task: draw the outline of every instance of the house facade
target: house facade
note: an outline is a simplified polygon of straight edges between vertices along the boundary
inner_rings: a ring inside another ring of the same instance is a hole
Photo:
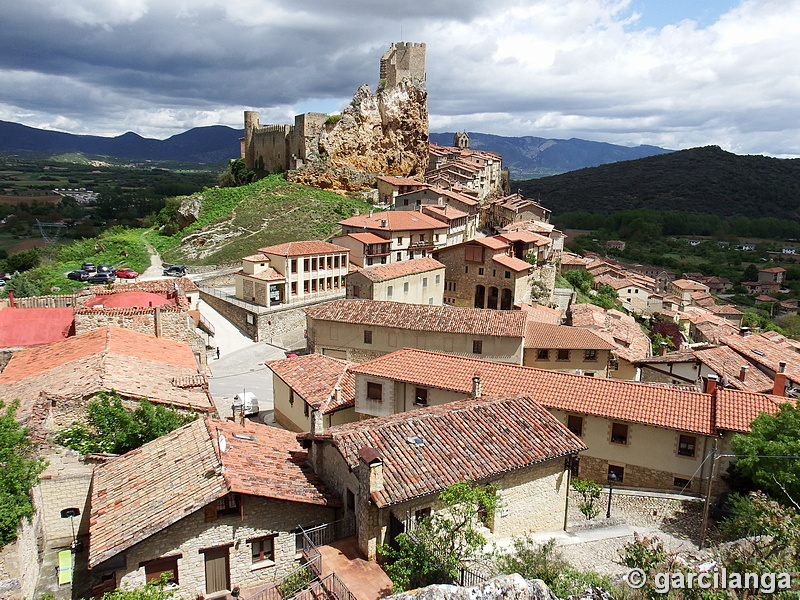
[[[543,369],[549,369],[591,376],[608,377],[614,345],[590,330],[586,329],[529,321],[526,326],[523,365]]]
[[[424,348],[441,352],[483,357],[489,360],[522,364],[526,316],[523,311],[491,311],[478,309],[410,304],[353,299],[335,301],[307,308],[307,351],[357,362],[362,362],[405,347]]]
[[[236,298],[266,307],[317,302],[345,296],[345,277],[349,270],[349,249],[322,241],[302,241],[281,244],[259,249],[258,254],[242,258],[242,269],[234,274]]]
[[[448,238],[448,224],[435,218],[417,211],[385,211],[371,215],[362,215],[339,221],[344,235],[363,233],[371,233],[390,242],[390,254],[387,262],[392,263],[427,256],[437,248],[445,246]]]
[[[431,257],[426,257],[388,265],[359,269],[349,274],[346,280],[347,291],[345,296],[349,299],[362,299],[433,305],[442,305],[445,277],[445,266]]]

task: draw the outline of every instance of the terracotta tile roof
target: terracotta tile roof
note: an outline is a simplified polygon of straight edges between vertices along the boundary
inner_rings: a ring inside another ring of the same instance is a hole
[[[171,404],[207,411],[214,409],[205,386],[187,388],[175,386],[172,379],[193,376],[206,377],[198,372],[198,366],[191,348],[183,343],[163,338],[158,338],[126,329],[104,327],[57,342],[21,351],[14,355],[0,376],[0,385],[5,396],[21,399],[20,417],[25,419],[40,392],[69,397],[85,398],[101,391],[115,390],[124,397],[147,398],[154,402]]]
[[[695,350],[696,357],[721,377],[721,383],[726,387],[733,387],[740,390],[751,392],[771,392],[773,388],[773,380],[757,368],[752,368],[752,364],[735,351],[726,346]],[[742,366],[749,366],[744,382],[739,379]]]
[[[691,349],[686,349],[666,353],[662,355],[644,358],[637,361],[637,364],[664,364],[687,363],[697,362],[697,358],[695,355],[695,351]]]
[[[423,213],[427,213],[429,211],[433,213],[437,213],[438,217],[434,218],[444,218],[448,221],[468,216],[468,214],[451,206],[445,205],[422,205]]]
[[[381,377],[423,386],[459,392],[468,395],[472,392],[472,377],[477,374],[481,377],[481,390],[485,395],[528,394],[537,402],[547,408],[709,435],[715,435],[715,428],[712,423],[711,396],[701,392],[657,386],[622,380],[607,379],[449,355],[413,349],[403,349],[350,368],[353,373]],[[750,396],[750,401],[743,404],[741,421],[759,413],[752,406],[761,406],[764,395],[735,391],[746,396],[734,396],[740,400]],[[730,420],[718,407],[717,414],[717,427],[727,428]],[[717,397],[734,391],[719,389]]]
[[[630,286],[637,287],[635,283],[625,278],[619,278],[606,275],[602,275],[595,278],[595,285],[607,285],[617,290]]]
[[[716,305],[714,306],[707,306],[708,310],[715,314],[720,315],[743,315],[744,313],[740,311],[731,305]]]
[[[347,370],[356,363],[315,353],[307,355],[274,360],[265,363],[281,380],[302,397],[307,404],[325,414],[353,406],[355,395],[355,376]],[[341,391],[337,400],[335,392],[337,386]]]
[[[501,311],[484,309],[443,306],[419,305],[392,302],[351,299],[328,302],[304,309],[306,313],[311,319],[365,325],[371,325],[413,330],[499,336],[504,337],[524,337],[525,315],[520,311]]]
[[[548,323],[556,325],[560,325],[563,317],[560,310],[536,304],[528,303],[521,303],[519,306],[521,310],[525,312],[528,321],[533,321],[541,323]]]
[[[371,233],[353,233],[334,237],[334,240],[347,237],[354,239],[359,242],[363,244],[391,243],[390,239],[383,238],[375,234]]]
[[[248,422],[245,426],[212,419],[200,419],[95,468],[92,485],[89,555],[89,566],[93,567],[129,548],[230,492],[315,504],[337,506],[340,502],[318,479],[306,462],[307,456],[290,432]],[[225,439],[225,451],[221,453],[218,441],[221,434]]]
[[[151,307],[165,305],[178,305],[178,298],[168,298],[163,294],[140,291],[130,291],[108,294],[97,295],[93,298],[88,300],[84,303],[84,307],[123,308],[146,307]]]
[[[258,249],[259,253],[283,256],[299,256],[336,253],[349,252],[349,249],[322,241],[316,240],[310,241],[303,241],[289,242]]]
[[[184,293],[198,291],[197,285],[187,277],[179,277],[175,278],[148,280],[149,281],[123,282],[117,280],[113,287],[114,292],[135,290],[158,293],[166,293],[175,291],[177,289]]]
[[[685,279],[679,279],[671,282],[671,284],[680,289],[685,290],[705,290],[707,286],[703,284],[689,280]]]
[[[74,317],[73,308],[16,308],[8,307],[0,309],[0,348],[6,348],[41,345],[65,339],[73,329]]]
[[[518,272],[530,270],[534,268],[534,266],[526,261],[521,259],[503,254],[499,254],[492,257],[492,260],[504,267]]]
[[[571,305],[570,310],[571,324],[576,327],[585,327],[593,330],[600,336],[610,342],[614,343],[617,348],[614,352],[622,359],[632,362],[650,356],[651,352],[651,344],[649,339],[643,332],[634,318],[613,309],[606,310],[596,305],[583,303]]]
[[[800,382],[800,355],[789,347],[761,336],[753,335],[742,336],[730,334],[721,338],[721,342],[734,350],[753,364],[759,364],[774,372],[778,372],[780,360],[786,362],[786,374],[789,379],[795,382]]]
[[[538,233],[547,234],[554,232],[561,234],[561,232],[555,229],[554,225],[533,219],[530,220],[516,221],[503,227],[501,231],[506,232],[526,230]]]
[[[476,238],[466,243],[478,243],[492,249],[499,249],[509,247],[509,243],[497,236],[491,237]]]
[[[242,257],[242,261],[255,262],[266,262],[270,260],[266,255],[261,253],[251,255]]]
[[[368,215],[359,215],[337,222],[343,226],[362,228],[369,230],[398,231],[440,229],[448,227],[443,222],[431,216],[415,211],[386,211]],[[388,226],[382,227],[382,221],[386,221]]]
[[[771,268],[759,269],[759,272],[772,273],[783,273],[787,271],[783,268],[781,267],[773,267]]]
[[[449,190],[433,186],[432,185],[431,190],[440,195],[457,200],[457,201],[470,206],[475,206],[479,204],[479,201],[465,194],[453,190]]]
[[[422,258],[383,265],[361,268],[358,271],[373,282],[379,282],[410,275],[445,268],[445,265],[430,257],[424,257]]]
[[[246,273],[242,270],[237,271],[235,275],[240,275],[252,279],[266,281],[275,281],[284,280],[285,276],[276,270],[270,267],[266,267],[264,270],[254,274],[250,274]]]
[[[586,266],[589,262],[589,260],[585,258],[572,253],[567,252],[563,252],[561,256],[561,261],[562,265],[577,265]]]
[[[415,179],[405,177],[391,176],[380,176],[376,179],[392,184],[392,185],[403,186],[413,185],[422,187],[425,184]]]
[[[572,327],[561,325],[554,325],[530,321],[526,324],[524,348],[533,348],[574,349],[613,349],[615,346],[588,329]]]
[[[792,401],[788,398],[762,394],[755,394],[737,390],[725,389],[718,392],[717,421],[718,428],[731,431],[746,433],[750,431],[750,424],[760,413],[775,414],[779,409],[779,404]]]
[[[585,444],[531,398],[524,397],[482,398],[451,403],[329,428],[317,438],[330,439],[352,469],[358,468],[360,451],[369,448],[377,450],[382,457],[384,490],[372,494],[372,499],[380,508],[442,491],[450,485],[465,480],[478,481],[494,475],[518,469],[585,450]],[[310,439],[312,434],[303,434],[303,438]]]
[[[778,299],[775,298],[767,295],[762,294],[762,295],[757,296],[756,295],[755,300],[759,302],[778,302]]]

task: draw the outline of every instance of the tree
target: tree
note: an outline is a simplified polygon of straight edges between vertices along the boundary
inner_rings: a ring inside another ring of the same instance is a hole
[[[586,294],[591,290],[594,284],[594,277],[588,271],[581,269],[572,269],[563,274],[563,276],[570,284],[574,288]]]
[[[572,482],[572,488],[580,494],[582,498],[578,505],[579,511],[589,520],[595,518],[601,510],[595,506],[595,502],[600,498],[601,488],[596,482],[590,480],[574,479]]]
[[[404,533],[396,536],[396,548],[386,544],[379,548],[380,553],[390,560],[386,570],[393,582],[393,590],[401,591],[438,583],[451,583],[457,574],[461,562],[474,557],[487,542],[478,529],[479,523],[490,521],[498,505],[496,488],[466,481],[453,484],[441,492],[438,499],[440,508],[424,519],[411,534]]]
[[[653,345],[653,353],[658,354],[661,342],[666,342],[669,349],[675,349],[680,348],[682,341],[682,337],[679,325],[672,321],[657,320],[651,325],[649,336]]]
[[[756,265],[751,263],[746,266],[743,272],[743,277],[742,281],[752,282],[758,280],[759,270]]]
[[[800,506],[800,407],[791,403],[783,403],[776,414],[761,413],[751,424],[749,434],[735,434],[730,442],[734,453],[740,456],[736,462],[737,472],[749,479],[758,487],[774,498],[784,502],[788,501]],[[769,458],[771,457],[794,457],[792,458]]]
[[[101,392],[96,400],[89,402],[87,406],[88,426],[80,422],[76,422],[56,434],[55,441],[84,454],[91,452],[104,452],[123,454],[194,420],[196,415],[178,412],[174,408],[154,404],[146,400],[140,400],[137,408],[131,412],[123,406],[121,397],[115,393]]]
[[[173,592],[165,590],[165,586],[169,583],[169,573],[163,573],[160,581],[154,580],[148,583],[142,588],[138,588],[131,590],[116,589],[103,595],[100,600],[170,600],[175,597]]]
[[[43,459],[30,456],[30,438],[28,432],[16,421],[15,415],[20,402],[15,401],[6,406],[5,402],[0,399],[0,547],[16,538],[18,526],[22,518],[28,518],[33,515],[34,510],[29,491],[38,481],[38,475],[44,470],[46,463]]]

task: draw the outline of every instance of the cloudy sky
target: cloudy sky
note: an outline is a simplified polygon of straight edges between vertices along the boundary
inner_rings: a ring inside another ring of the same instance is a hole
[[[295,114],[310,111],[339,112],[361,83],[377,84],[379,58],[392,41],[426,42],[431,131],[467,130],[508,136],[571,137],[629,145],[649,144],[676,149],[715,144],[735,153],[800,157],[800,0],[303,0],[0,0],[3,16],[0,40],[0,120],[80,134],[115,135],[132,130],[147,137],[164,138],[196,126],[219,124],[242,128],[242,110],[260,110],[262,123],[289,123]]]

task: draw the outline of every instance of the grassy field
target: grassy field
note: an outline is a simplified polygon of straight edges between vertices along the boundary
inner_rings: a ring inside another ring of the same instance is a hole
[[[327,239],[339,231],[338,221],[370,210],[372,206],[362,199],[341,196],[334,193],[288,182],[281,175],[272,175],[253,184],[236,188],[207,189],[197,196],[202,196],[199,220],[176,234],[167,237],[156,232],[148,233],[148,240],[156,247],[166,262],[193,264],[220,264],[238,261],[242,256],[253,254],[258,248],[289,241],[316,239]]]

